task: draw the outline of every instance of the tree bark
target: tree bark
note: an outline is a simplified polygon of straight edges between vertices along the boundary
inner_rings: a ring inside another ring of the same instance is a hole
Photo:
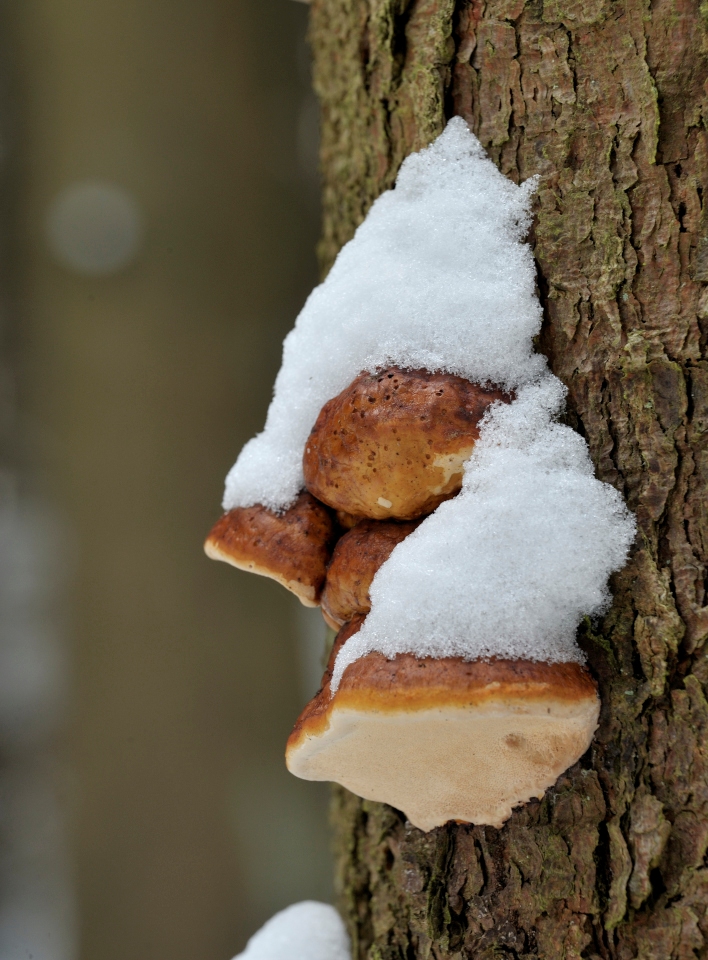
[[[340,905],[349,922],[356,958],[619,958],[691,958],[708,956],[708,703],[708,609],[706,605],[708,368],[704,358],[708,322],[708,206],[703,200],[707,176],[706,5],[692,0],[324,0],[313,0],[311,30],[316,90],[321,100],[324,227],[320,253],[325,270],[379,193],[392,185],[402,158],[433,140],[453,113],[464,116],[502,172],[516,181],[540,175],[532,235],[545,318],[538,346],[569,390],[569,420],[588,440],[598,477],[619,489],[638,518],[639,536],[629,564],[613,581],[614,606],[601,624],[585,623],[578,635],[602,694],[602,721],[591,750],[543,799],[520,808],[502,829],[452,824],[423,835],[394,810],[336,789],[333,808]]]

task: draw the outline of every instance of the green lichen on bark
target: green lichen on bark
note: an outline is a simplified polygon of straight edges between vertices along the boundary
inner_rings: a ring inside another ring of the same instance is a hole
[[[442,131],[445,122],[444,99],[450,81],[449,66],[454,54],[453,25],[454,0],[343,0],[313,3],[310,35],[314,61],[314,85],[322,106],[322,162],[324,226],[319,256],[326,271],[341,246],[348,240],[375,198],[393,183],[401,162],[408,154],[428,144]]]
[[[443,0],[313,0],[311,29],[317,89],[323,108],[324,231],[321,252],[325,270],[381,191],[391,186],[403,157],[434,139],[450,114],[464,115],[502,172],[517,181],[539,175],[532,236],[546,321],[538,345],[569,389],[569,420],[587,439],[598,476],[620,489],[638,518],[639,534],[631,562],[613,581],[614,604],[602,624],[584,623],[578,635],[601,689],[603,706],[599,731],[590,752],[544,798],[517,810],[503,829],[451,825],[423,835],[391,809],[336,790],[333,810],[340,903],[352,929],[356,958],[603,958],[660,960],[708,957],[708,688],[706,566],[708,547],[708,361],[708,203],[703,203],[708,178],[706,18],[694,0]]]

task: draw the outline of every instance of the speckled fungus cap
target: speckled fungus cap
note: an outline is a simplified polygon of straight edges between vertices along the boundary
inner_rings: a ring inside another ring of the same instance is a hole
[[[479,436],[478,425],[491,403],[510,400],[510,396],[501,391],[482,387],[450,373],[432,373],[426,370],[411,371],[392,366],[373,373],[362,372],[345,390],[324,405],[304,447],[303,472],[307,489],[321,501],[346,514],[378,520],[392,519],[409,520],[424,516],[460,491],[464,467]]]
[[[287,511],[276,513],[260,505],[230,510],[222,516],[209,533],[204,546],[205,552],[210,558],[224,561],[240,569],[272,578],[297,595],[305,606],[317,606],[326,573],[326,569],[335,535],[334,522],[328,510],[307,493],[302,493]]]

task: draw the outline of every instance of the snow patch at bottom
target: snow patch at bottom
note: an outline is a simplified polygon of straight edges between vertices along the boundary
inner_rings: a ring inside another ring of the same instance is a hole
[[[315,901],[304,901],[292,905],[274,915],[249,940],[244,951],[233,960],[350,960],[350,943],[343,921],[333,906]]]

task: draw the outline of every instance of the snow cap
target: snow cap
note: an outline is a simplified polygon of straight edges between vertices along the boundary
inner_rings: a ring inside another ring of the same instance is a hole
[[[534,353],[532,341],[540,328],[542,310],[535,294],[535,266],[530,248],[522,241],[530,222],[529,206],[536,179],[517,186],[498,171],[462,118],[453,118],[434,144],[404,160],[395,187],[377,198],[352,240],[344,246],[325,281],[312,292],[284,344],[283,359],[264,431],[247,444],[227,477],[223,509],[260,503],[277,510],[289,507],[303,486],[302,459],[305,442],[324,403],[341,392],[359,373],[394,363],[404,368],[451,372],[483,384],[487,382],[510,389],[535,380],[546,370],[545,358]]]
[[[376,650],[391,658],[404,651],[420,657],[504,658],[556,662],[583,660],[574,636],[581,617],[604,612],[609,601],[607,577],[622,566],[635,533],[635,524],[617,491],[595,478],[584,438],[556,421],[564,406],[565,388],[548,370],[545,358],[533,352],[533,339],[540,329],[541,307],[535,292],[535,268],[531,249],[524,241],[535,180],[518,186],[499,173],[463,120],[455,117],[432,145],[404,160],[394,189],[382,194],[337,259],[326,281],[313,291],[287,339],[265,430],[246,445],[227,479],[224,505],[227,509],[259,503],[280,511],[291,504],[303,486],[302,459],[307,437],[323,405],[349,385],[362,370],[372,372],[387,365],[446,372],[515,392],[512,404],[494,404],[485,417],[458,496],[445,502],[393,551],[371,582],[371,610],[361,630],[341,647],[330,686],[334,693],[348,664]]]

